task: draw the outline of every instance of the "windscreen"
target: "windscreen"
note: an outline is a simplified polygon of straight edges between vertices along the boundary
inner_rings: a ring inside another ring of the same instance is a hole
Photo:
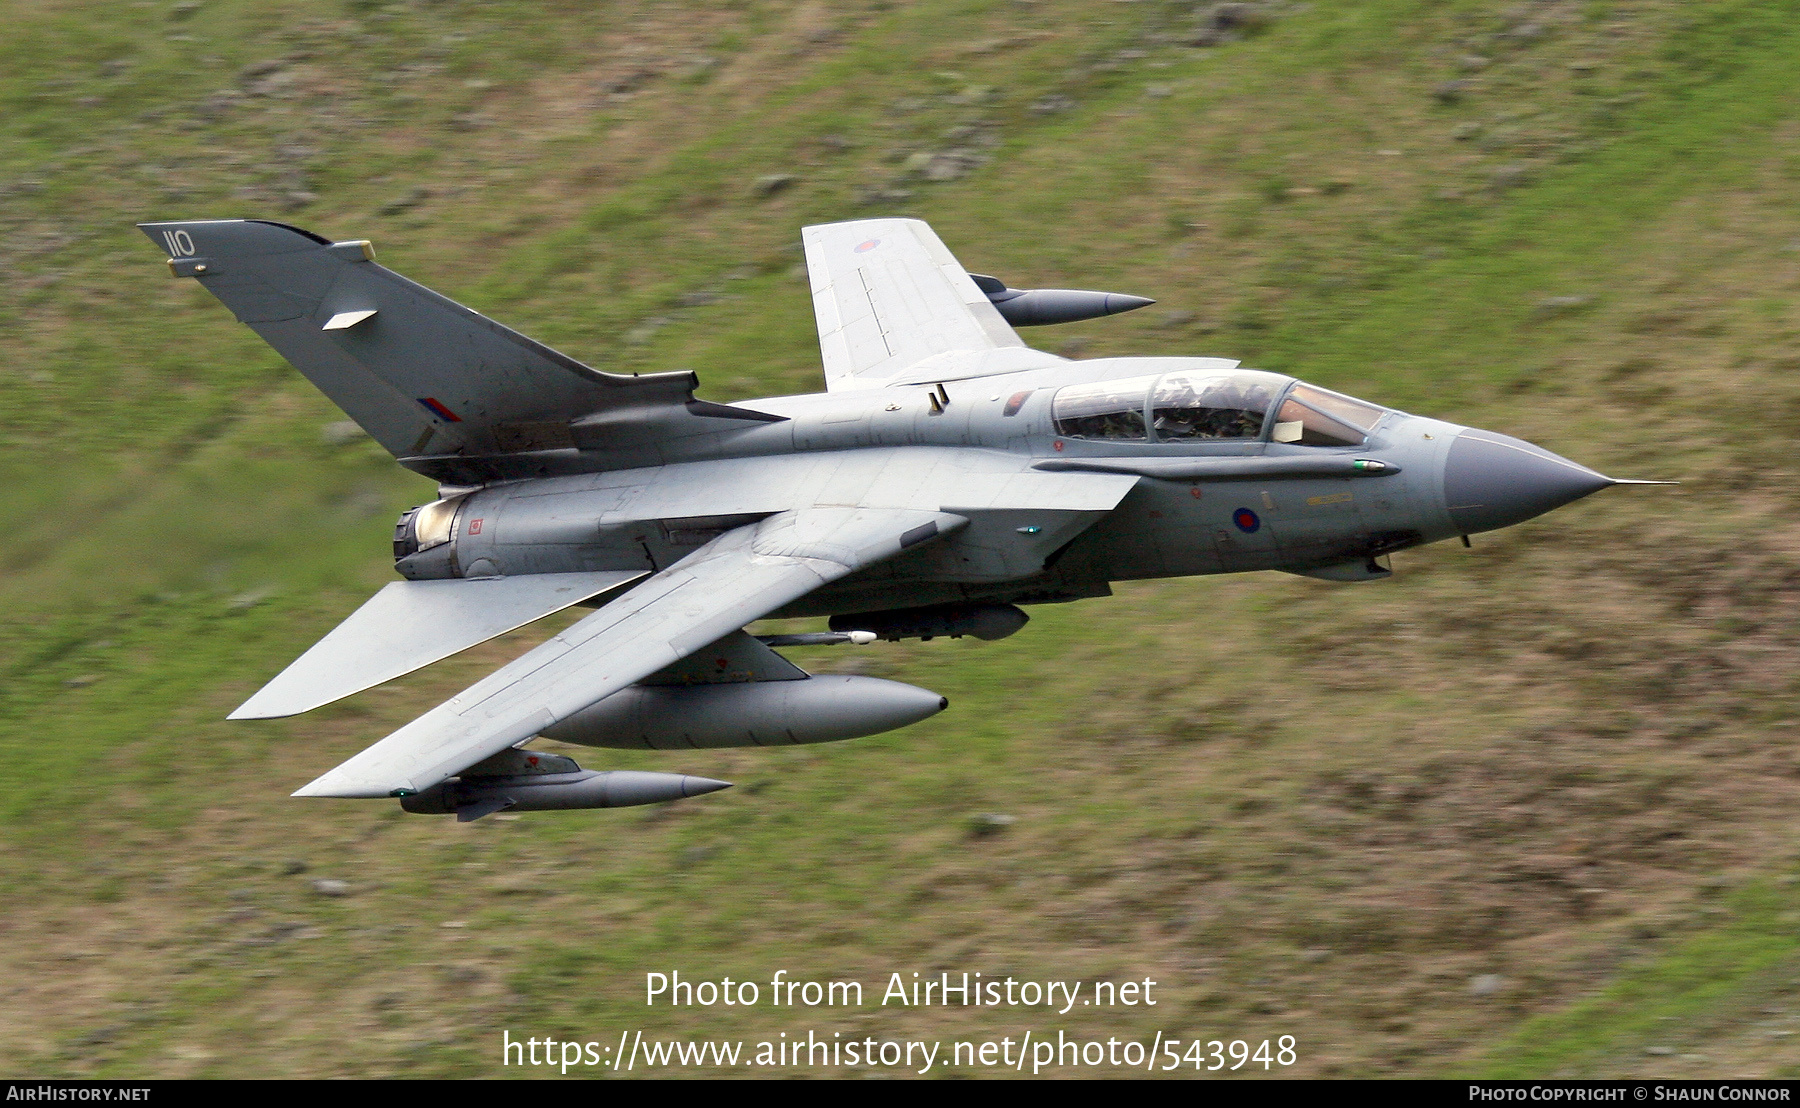
[[[1271,435],[1272,441],[1325,446],[1352,446],[1366,442],[1366,432],[1374,427],[1384,413],[1382,409],[1355,399],[1307,385],[1297,385],[1283,403]]]

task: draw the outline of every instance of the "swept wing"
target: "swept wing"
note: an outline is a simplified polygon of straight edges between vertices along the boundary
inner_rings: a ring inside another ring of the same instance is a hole
[[[404,675],[531,622],[621,586],[644,575],[642,571],[603,571],[396,582],[389,584],[231,714],[233,720],[283,717],[299,714]]]
[[[822,585],[963,526],[964,518],[947,513],[896,509],[812,508],[787,511],[722,535],[677,564],[644,581],[587,618],[307,785],[296,796],[377,797],[417,792],[443,781],[470,765],[519,743],[583,708],[658,671]]]
[[[872,219],[805,227],[802,231],[828,390],[837,391],[883,386],[918,363],[946,354],[1015,351],[1017,356],[1002,363],[1007,370],[1059,359],[1030,351],[928,224],[912,219]]]

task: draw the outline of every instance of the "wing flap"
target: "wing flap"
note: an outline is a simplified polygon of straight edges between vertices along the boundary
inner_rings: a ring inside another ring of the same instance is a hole
[[[610,571],[487,578],[396,582],[388,585],[227,717],[232,720],[274,718],[299,714],[396,678],[644,576],[642,571]]]
[[[443,781],[473,763],[519,743],[593,703],[672,664],[828,582],[965,524],[960,516],[924,511],[844,508],[789,511],[726,533],[680,562],[642,582],[600,610],[305,786],[295,796],[380,797],[419,791]]]

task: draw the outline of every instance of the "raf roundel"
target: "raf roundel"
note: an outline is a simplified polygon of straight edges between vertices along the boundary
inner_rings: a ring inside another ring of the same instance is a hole
[[[881,239],[870,239],[859,244],[853,248],[853,252],[860,254],[870,251],[880,245]]]
[[[1246,534],[1254,533],[1260,529],[1260,520],[1256,513],[1248,508],[1239,508],[1233,514],[1233,522],[1238,529]]]

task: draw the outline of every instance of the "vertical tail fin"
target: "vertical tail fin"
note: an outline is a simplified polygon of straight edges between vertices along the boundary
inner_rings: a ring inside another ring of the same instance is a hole
[[[332,241],[285,224],[256,219],[144,223],[139,228],[168,254],[175,275],[195,278],[396,457],[452,454],[479,455],[571,447],[570,420],[610,409],[686,404],[697,381],[691,372],[630,376],[599,372],[374,263],[369,243]]]

